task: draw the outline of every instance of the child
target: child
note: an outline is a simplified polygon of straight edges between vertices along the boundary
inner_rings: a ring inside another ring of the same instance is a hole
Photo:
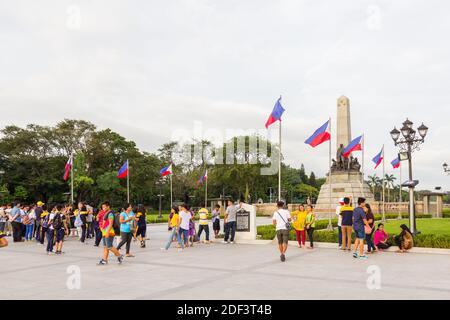
[[[221,207],[220,205],[216,205],[212,213],[212,218],[213,228],[215,239],[217,239],[219,235],[220,231],[220,211]]]

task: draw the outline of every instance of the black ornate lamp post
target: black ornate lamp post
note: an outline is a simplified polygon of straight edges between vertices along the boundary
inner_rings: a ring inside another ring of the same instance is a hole
[[[407,184],[410,198],[409,201],[410,229],[413,234],[417,234],[418,232],[416,228],[415,205],[414,200],[414,189],[418,182],[413,180],[412,167],[412,154],[415,150],[419,151],[421,144],[423,144],[429,128],[423,124],[417,128],[417,132],[413,128],[413,123],[408,119],[404,122],[400,131],[395,128],[390,132],[390,134],[396,146],[398,146],[400,150],[400,160],[408,160],[409,166],[409,180]],[[416,135],[418,131],[419,136]]]
[[[163,218],[162,213],[162,197],[164,197],[164,195],[162,193],[162,187],[164,183],[161,178],[158,181],[157,179],[156,185],[159,189],[159,195],[158,193],[159,201],[159,213],[158,218],[161,219]]]
[[[443,165],[444,173],[450,173],[450,171],[449,167],[447,163],[444,163]]]

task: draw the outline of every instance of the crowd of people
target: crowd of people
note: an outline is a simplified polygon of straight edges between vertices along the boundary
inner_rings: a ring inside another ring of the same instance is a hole
[[[12,235],[14,242],[26,242],[35,241],[39,244],[45,246],[48,255],[63,255],[63,245],[65,237],[77,237],[80,243],[88,244],[87,239],[92,239],[93,245],[98,247],[103,243],[103,255],[98,265],[107,265],[110,251],[116,257],[119,264],[126,258],[133,258],[131,251],[132,240],[140,244],[141,249],[146,247],[147,227],[146,210],[143,205],[134,206],[128,203],[124,205],[118,210],[113,211],[109,202],[103,202],[99,208],[80,201],[76,206],[56,204],[48,205],[40,201],[33,205],[24,205],[18,202],[0,207],[0,247],[8,246],[6,236]],[[342,198],[336,210],[338,221],[339,250],[353,252],[353,257],[359,259],[367,259],[369,254],[386,250],[394,244],[399,247],[399,252],[406,252],[414,246],[413,236],[406,225],[402,225],[400,234],[392,238],[387,234],[381,222],[375,229],[375,218],[371,208],[364,198],[357,199],[357,207],[353,209],[351,197]],[[187,203],[172,207],[168,221],[169,236],[165,246],[161,250],[166,253],[173,243],[177,243],[177,249],[181,252],[198,242],[211,243],[210,218],[215,239],[218,239],[221,229],[221,207],[217,204],[210,215],[206,208],[202,208],[195,213]],[[317,220],[313,205],[301,205],[298,210],[290,213],[283,202],[278,202],[272,220],[276,229],[281,261],[285,261],[291,230],[294,228],[299,248],[314,249],[314,236]],[[224,214],[224,238],[222,242],[226,244],[235,243],[237,213],[240,208],[230,199]],[[120,240],[114,246],[114,240],[120,236]],[[125,254],[120,253],[124,246]],[[355,242],[351,241],[354,234]],[[363,251],[366,244],[367,250]],[[204,240],[201,240],[204,232]]]
[[[357,259],[368,260],[368,255],[388,249],[395,244],[399,248],[397,252],[402,253],[408,252],[414,245],[413,235],[407,226],[403,224],[400,226],[401,230],[400,234],[391,238],[384,229],[384,223],[379,223],[375,229],[375,217],[370,206],[364,198],[358,198],[356,209],[352,205],[352,201],[351,197],[341,198],[336,209],[336,214],[338,217],[338,235],[339,249],[345,252],[349,252],[353,251],[353,257]],[[294,228],[299,248],[314,249],[314,235],[316,224],[316,218],[313,205],[301,205],[297,211],[290,213],[283,202],[277,202],[277,210],[273,215],[273,223],[276,227],[277,237],[281,261],[286,262],[286,253],[290,236],[290,230]],[[310,244],[306,247],[306,234],[308,237]],[[367,245],[367,251],[363,250]],[[353,234],[355,240],[353,243]]]

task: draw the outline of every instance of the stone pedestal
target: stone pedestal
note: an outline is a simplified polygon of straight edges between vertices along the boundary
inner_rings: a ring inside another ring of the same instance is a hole
[[[342,197],[351,197],[353,200],[353,205],[357,207],[357,200],[360,196],[366,198],[366,202],[370,204],[374,204],[375,200],[370,188],[367,184],[362,182],[362,173],[358,172],[332,172],[331,179],[331,204],[330,201],[330,177],[327,177],[327,181],[322,187],[316,205],[315,210],[319,217],[323,218],[327,218],[330,213],[334,214],[339,201]]]
[[[238,208],[242,210],[241,214],[238,211],[237,220],[237,230],[235,236],[236,241],[243,240],[256,240],[257,236],[256,215],[256,206],[243,203],[241,203]],[[240,228],[246,231],[239,231]]]

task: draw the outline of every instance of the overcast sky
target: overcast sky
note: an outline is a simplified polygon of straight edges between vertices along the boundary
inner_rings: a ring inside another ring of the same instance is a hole
[[[431,128],[428,138],[421,151],[414,154],[414,174],[421,182],[420,188],[450,187],[450,177],[443,175],[442,163],[450,160],[449,138],[450,98],[450,21],[448,17],[450,2],[443,0],[371,0],[324,1],[312,0],[158,0],[14,1],[0,0],[0,125],[35,123],[53,125],[65,117],[89,120],[101,128],[109,127],[137,143],[142,150],[155,152],[160,145],[170,140],[176,129],[194,130],[194,121],[200,122],[204,130],[215,129],[224,133],[228,129],[262,129],[279,95],[283,95],[284,115],[284,155],[289,164],[298,167],[302,164],[322,177],[328,169],[328,149],[326,145],[313,149],[303,144],[305,139],[331,116],[335,127],[337,98],[343,94],[350,98],[354,136],[366,133],[366,175],[375,173],[370,161],[385,143],[387,160],[391,161],[397,153],[388,132],[409,117],[418,126],[422,121]]]

